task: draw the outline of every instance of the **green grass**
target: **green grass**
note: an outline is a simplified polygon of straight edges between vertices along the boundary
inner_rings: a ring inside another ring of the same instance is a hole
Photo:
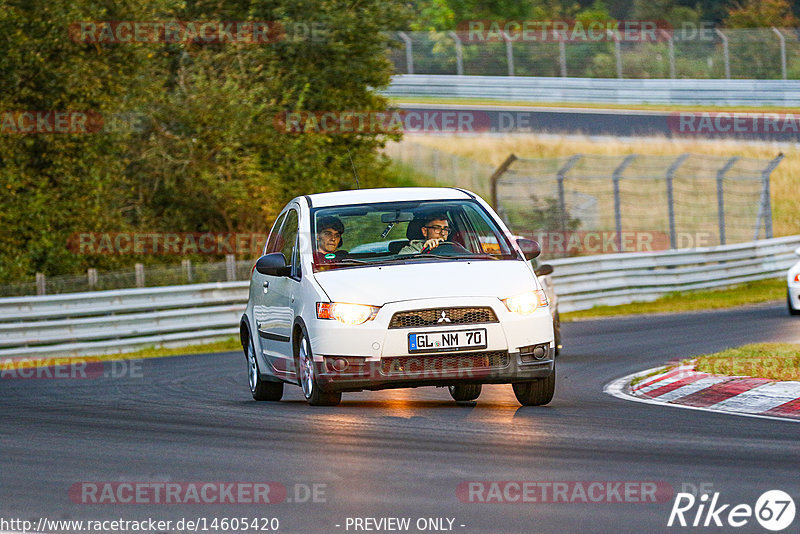
[[[586,109],[610,109],[633,110],[662,111],[705,111],[750,112],[754,113],[775,112],[796,112],[796,108],[792,108],[777,106],[732,106],[690,105],[644,104],[594,103],[559,102],[515,101],[511,101],[483,98],[453,98],[431,97],[391,97],[390,104],[437,104],[446,105],[450,104],[467,105],[490,105],[515,107],[538,107],[547,108],[552,107]]]
[[[777,380],[800,380],[800,344],[772,343],[761,344],[752,344],[730,349],[717,353],[699,356],[695,367],[696,371],[718,375],[733,376],[749,376]]]
[[[204,344],[197,344],[170,348],[151,346],[136,351],[112,354],[81,356],[52,357],[10,360],[4,361],[0,366],[0,370],[20,369],[105,361],[136,360],[140,359],[166,357],[189,354],[222,353],[223,352],[242,351],[238,337],[231,336],[223,340]]]
[[[652,302],[642,302],[613,306],[599,306],[586,310],[564,313],[560,314],[562,321],[623,315],[681,312],[720,309],[785,299],[786,289],[786,282],[782,279],[771,279],[745,283],[725,289],[678,292],[668,294]]]

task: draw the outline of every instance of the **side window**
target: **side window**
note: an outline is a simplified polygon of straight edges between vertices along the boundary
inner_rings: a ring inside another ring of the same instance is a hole
[[[281,248],[278,244],[278,235],[284,220],[287,214],[285,213],[278,217],[271,230],[265,249],[265,254],[279,251]]]
[[[286,259],[287,264],[291,263],[294,258],[294,250],[297,239],[298,229],[298,215],[296,210],[289,210],[284,224],[279,235],[280,237],[279,242],[280,250]]]

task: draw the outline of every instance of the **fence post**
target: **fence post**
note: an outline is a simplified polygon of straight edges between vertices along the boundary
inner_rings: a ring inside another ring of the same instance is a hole
[[[227,281],[236,281],[236,260],[235,255],[227,254],[225,258],[226,259],[226,263]]]
[[[616,238],[618,251],[622,252],[622,232],[621,209],[621,203],[619,185],[620,178],[622,173],[633,161],[638,156],[635,154],[631,154],[626,157],[618,167],[614,170],[612,174],[614,201]]]
[[[506,56],[508,68],[508,76],[515,77],[514,70],[514,62],[513,53],[512,42],[510,38],[505,31],[501,31],[502,35],[505,42],[506,52]]]
[[[140,263],[135,263],[135,271],[136,287],[141,288],[145,286],[145,277],[144,266]]]
[[[561,231],[566,233],[567,220],[567,216],[564,184],[565,176],[574,165],[582,158],[582,154],[577,154],[570,157],[564,165],[557,171],[558,191],[559,198],[560,220]]]
[[[508,170],[512,163],[518,159],[514,154],[510,154],[506,160],[497,168],[490,178],[491,197],[492,207],[499,212],[499,206],[497,188],[500,177]]]
[[[772,172],[784,158],[784,153],[779,153],[777,157],[772,160],[762,172],[762,191],[761,196],[754,234],[754,240],[757,240],[760,232],[761,221],[764,220],[765,224],[765,238],[769,239],[773,237],[772,232],[772,214],[770,192],[770,176]]]
[[[406,56],[407,70],[407,74],[414,74],[413,61],[413,57],[412,42],[408,35],[404,32],[401,31],[397,33],[405,43]]]
[[[187,283],[193,283],[193,278],[192,263],[190,259],[185,259],[181,261],[184,275],[186,279]]]
[[[724,63],[725,75],[726,79],[731,79],[730,66],[729,49],[727,36],[719,29],[715,27],[715,32],[722,39],[723,45],[723,51]]]
[[[619,42],[618,35],[610,30],[608,30],[608,34],[612,35],[615,50],[616,64],[617,78],[622,79],[623,77],[622,65],[621,50],[621,46]]]
[[[36,281],[36,289],[37,295],[46,295],[46,281],[44,273],[36,273],[35,277]]]
[[[432,155],[432,162],[433,172],[434,178],[438,181],[440,173],[440,154],[438,150],[433,150]]]
[[[783,81],[787,79],[786,53],[785,39],[781,32],[776,28],[772,26],[772,31],[777,35],[780,41],[781,67],[782,77]]]
[[[559,34],[559,57],[560,69],[561,77],[567,77],[567,70],[566,55],[565,44],[563,39]]]
[[[668,46],[668,52],[670,68],[670,78],[675,80],[676,76],[675,56],[674,47],[674,41],[672,35],[667,31],[662,29],[661,32],[667,38]]]
[[[87,271],[87,276],[88,286],[90,290],[95,288],[97,285],[98,277],[96,268],[89,268]]]
[[[453,31],[449,31],[448,34],[450,36],[454,39],[455,45],[456,56],[457,64],[457,75],[464,75],[463,62],[463,58],[462,43],[460,38],[457,33]]]
[[[722,168],[718,170],[716,175],[717,185],[718,209],[719,233],[720,245],[726,245],[726,232],[724,206],[724,189],[723,182],[724,176],[736,162],[740,157],[735,156],[730,158]]]
[[[669,167],[666,174],[666,179],[668,203],[669,226],[670,236],[670,249],[677,249],[675,220],[673,182],[674,174],[680,166],[690,155],[685,153],[679,156]]]

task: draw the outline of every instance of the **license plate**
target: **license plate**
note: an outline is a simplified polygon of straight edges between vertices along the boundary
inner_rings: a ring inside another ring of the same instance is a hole
[[[408,334],[409,353],[448,351],[454,351],[472,349],[487,348],[487,340],[486,329],[470,329],[470,330],[412,333]]]

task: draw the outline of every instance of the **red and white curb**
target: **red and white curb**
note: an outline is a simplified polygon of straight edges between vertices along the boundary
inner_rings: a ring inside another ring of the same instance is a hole
[[[778,381],[752,377],[715,375],[694,371],[694,361],[676,367],[651,369],[623,377],[606,385],[603,391],[618,398],[653,404],[659,404],[682,408],[701,410],[745,416],[800,422],[800,381]],[[630,382],[639,377],[646,377],[631,387]]]

